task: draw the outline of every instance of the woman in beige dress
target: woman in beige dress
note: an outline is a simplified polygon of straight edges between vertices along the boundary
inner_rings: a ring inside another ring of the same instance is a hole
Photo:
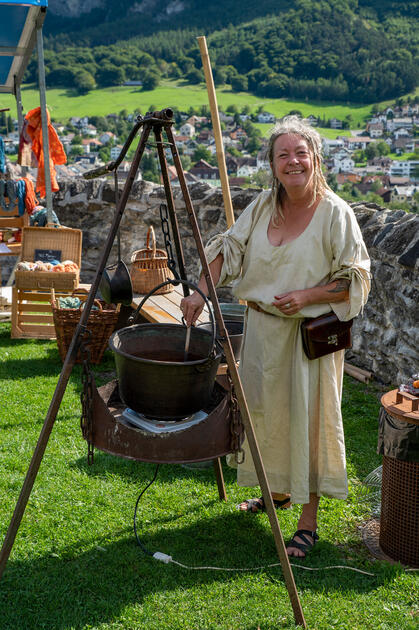
[[[328,188],[321,169],[321,140],[318,133],[296,117],[289,116],[275,126],[270,140],[268,153],[273,177],[272,190],[262,192],[243,212],[235,224],[226,232],[211,239],[205,249],[214,283],[219,286],[233,282],[233,290],[236,297],[247,302],[244,339],[240,364],[240,375],[275,505],[284,508],[296,502],[303,505],[297,531],[287,547],[288,555],[304,557],[317,541],[317,515],[319,500],[322,495],[345,500],[348,492],[341,408],[344,350],[310,361],[303,351],[300,327],[304,317],[313,317],[333,311],[340,320],[348,320],[358,315],[366,301],[370,287],[369,258],[352,208]],[[238,485],[255,486],[258,482],[249,449],[245,440],[245,461],[238,466]],[[194,324],[203,307],[203,298],[196,292],[182,300],[181,308],[188,325]],[[257,512],[264,509],[263,498],[246,500],[237,507],[244,511]],[[200,290],[208,294],[204,277],[199,282]]]

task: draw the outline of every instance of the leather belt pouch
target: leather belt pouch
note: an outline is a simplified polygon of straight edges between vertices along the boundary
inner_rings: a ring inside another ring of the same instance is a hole
[[[331,312],[316,318],[306,318],[301,325],[303,346],[306,356],[310,359],[316,359],[320,357],[339,350],[351,347],[352,343],[351,334],[351,329],[353,320],[345,321],[340,321],[334,313]]]

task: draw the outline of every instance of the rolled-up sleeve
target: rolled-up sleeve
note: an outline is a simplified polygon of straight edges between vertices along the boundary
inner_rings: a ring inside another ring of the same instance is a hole
[[[226,285],[237,279],[241,274],[243,259],[250,234],[258,215],[258,211],[267,197],[267,193],[263,192],[250,204],[245,209],[236,222],[224,233],[213,236],[208,242],[205,248],[205,253],[209,264],[220,254],[223,256],[223,263],[219,280],[217,284],[218,287]]]
[[[346,321],[355,317],[361,312],[367,300],[371,285],[370,260],[358,223],[352,209],[348,206],[347,210],[341,213],[333,220],[331,235],[333,256],[330,281],[345,278],[350,280],[349,295],[349,301],[333,303],[329,305],[341,321]]]

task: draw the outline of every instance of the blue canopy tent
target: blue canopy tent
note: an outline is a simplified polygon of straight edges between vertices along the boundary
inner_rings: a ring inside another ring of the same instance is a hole
[[[35,47],[37,51],[38,63],[38,76],[41,112],[46,190],[46,202],[49,222],[52,217],[52,203],[51,180],[49,158],[49,146],[46,101],[46,92],[42,28],[46,13],[48,0],[28,0],[21,2],[14,0],[0,0],[0,93],[10,93],[15,95],[19,128],[20,133],[23,126],[23,111],[20,86],[30,58]]]

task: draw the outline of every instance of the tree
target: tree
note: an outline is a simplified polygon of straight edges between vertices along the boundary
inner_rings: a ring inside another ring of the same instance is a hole
[[[91,73],[83,70],[75,76],[74,81],[75,86],[79,94],[87,94],[91,90],[96,89],[96,83],[94,78]]]
[[[211,157],[211,152],[207,149],[205,145],[199,144],[194,151],[192,156],[192,160],[193,162],[197,162],[202,159],[206,161],[210,161],[212,156]]]
[[[202,81],[203,77],[202,72],[196,68],[193,68],[186,74],[186,78],[189,83],[194,84],[198,84]]]
[[[154,90],[158,85],[159,83],[159,75],[155,72],[151,71],[145,73],[142,79],[142,86],[144,91]]]
[[[231,78],[231,84],[233,91],[238,92],[244,92],[248,90],[248,80],[246,76],[242,75],[236,75]]]
[[[270,172],[264,169],[260,169],[260,170],[253,174],[250,178],[251,183],[259,188],[268,189],[271,184],[271,177]]]

